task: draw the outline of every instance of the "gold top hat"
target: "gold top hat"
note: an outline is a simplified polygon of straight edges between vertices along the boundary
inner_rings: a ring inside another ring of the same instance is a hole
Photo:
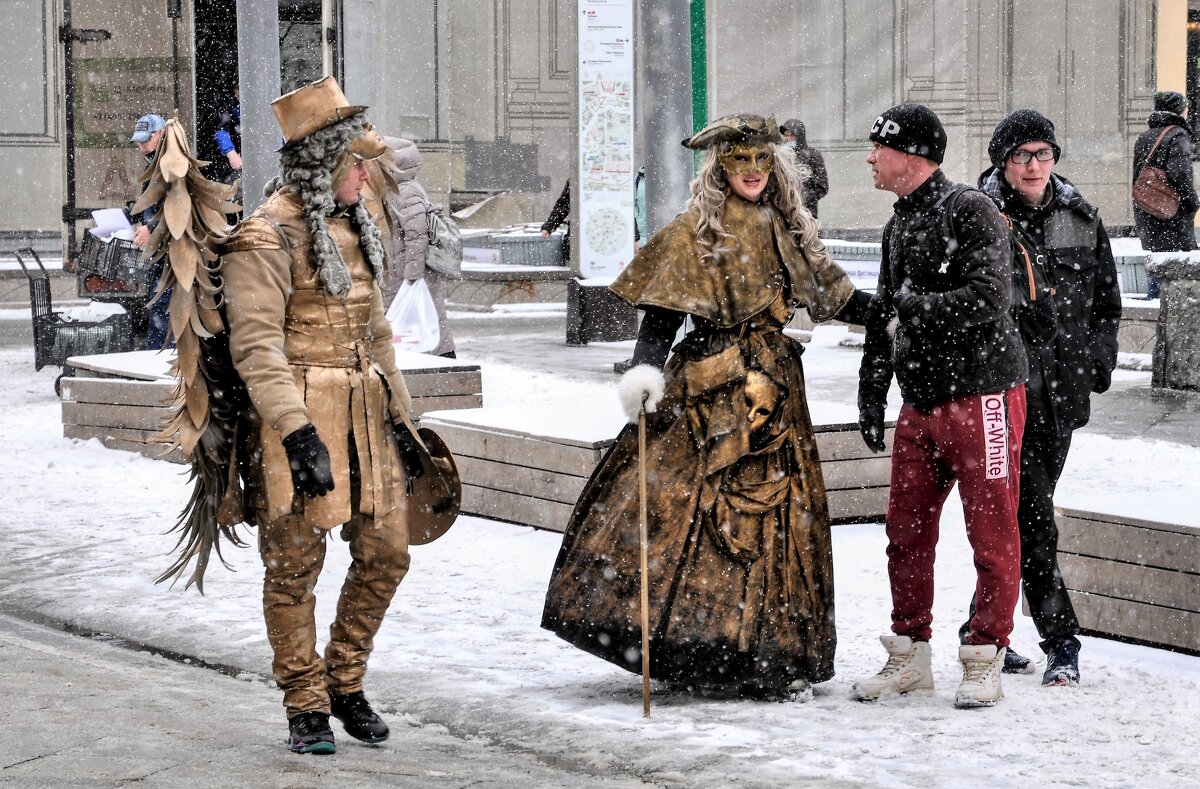
[[[318,81],[305,85],[274,100],[271,105],[283,135],[285,147],[303,139],[321,129],[359,114],[366,110],[366,106],[350,105],[337,82],[331,77],[326,77]]]

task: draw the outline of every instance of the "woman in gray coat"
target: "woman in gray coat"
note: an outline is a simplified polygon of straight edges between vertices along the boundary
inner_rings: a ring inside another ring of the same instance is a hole
[[[387,247],[388,281],[383,295],[385,306],[391,304],[403,281],[415,281],[423,278],[430,291],[437,312],[440,336],[439,345],[430,353],[450,358],[455,358],[455,345],[446,315],[445,277],[426,267],[426,253],[429,243],[428,227],[426,214],[429,206],[428,195],[416,179],[421,163],[421,155],[415,143],[410,140],[393,137],[383,137],[384,141],[391,150],[392,166],[389,170],[397,188],[385,192],[384,201],[393,229],[392,238]]]

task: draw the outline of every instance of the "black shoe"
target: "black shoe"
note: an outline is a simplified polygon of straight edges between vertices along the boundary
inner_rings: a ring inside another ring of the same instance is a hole
[[[1043,686],[1073,686],[1078,685],[1080,678],[1078,662],[1079,645],[1071,640],[1055,646],[1048,651],[1047,663],[1042,682]]]
[[[316,711],[301,713],[289,719],[289,732],[288,747],[294,753],[335,754],[336,746],[333,733],[329,725],[329,715]]]
[[[389,736],[388,726],[373,710],[367,701],[362,691],[341,695],[330,694],[331,712],[342,724],[347,734],[361,741],[373,744],[384,742]]]
[[[615,373],[619,374],[623,374],[635,366],[632,359],[614,363],[613,368]]]
[[[1006,651],[1002,673],[1011,674],[1031,674],[1035,672],[1035,667],[1032,660],[1017,653],[1010,645]]]

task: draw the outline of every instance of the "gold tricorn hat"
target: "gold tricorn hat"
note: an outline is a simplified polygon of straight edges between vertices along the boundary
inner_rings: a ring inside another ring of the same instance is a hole
[[[782,143],[784,139],[773,115],[766,118],[752,114],[733,114],[717,119],[692,136],[682,141],[683,146],[696,150],[702,150],[721,142]]]
[[[338,83],[330,76],[282,95],[273,101],[271,105],[282,133],[285,147],[303,139],[321,129],[359,114],[366,110],[366,106],[350,105]]]

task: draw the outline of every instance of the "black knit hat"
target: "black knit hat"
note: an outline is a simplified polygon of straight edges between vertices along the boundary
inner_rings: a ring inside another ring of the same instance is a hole
[[[1054,152],[1054,158],[1057,163],[1061,155],[1061,150],[1057,144],[1054,123],[1036,110],[1026,108],[1014,111],[1000,121],[997,125],[988,146],[988,155],[993,165],[1002,169],[1011,152],[1021,145],[1031,142],[1044,142],[1049,144]]]
[[[1164,111],[1176,114],[1181,115],[1188,105],[1186,98],[1180,92],[1170,91],[1161,91],[1154,94],[1154,111]]]
[[[870,141],[907,153],[921,156],[940,164],[943,160],[946,147],[946,135],[940,119],[930,108],[920,104],[900,104],[892,107],[880,115],[872,125],[869,137]]]

